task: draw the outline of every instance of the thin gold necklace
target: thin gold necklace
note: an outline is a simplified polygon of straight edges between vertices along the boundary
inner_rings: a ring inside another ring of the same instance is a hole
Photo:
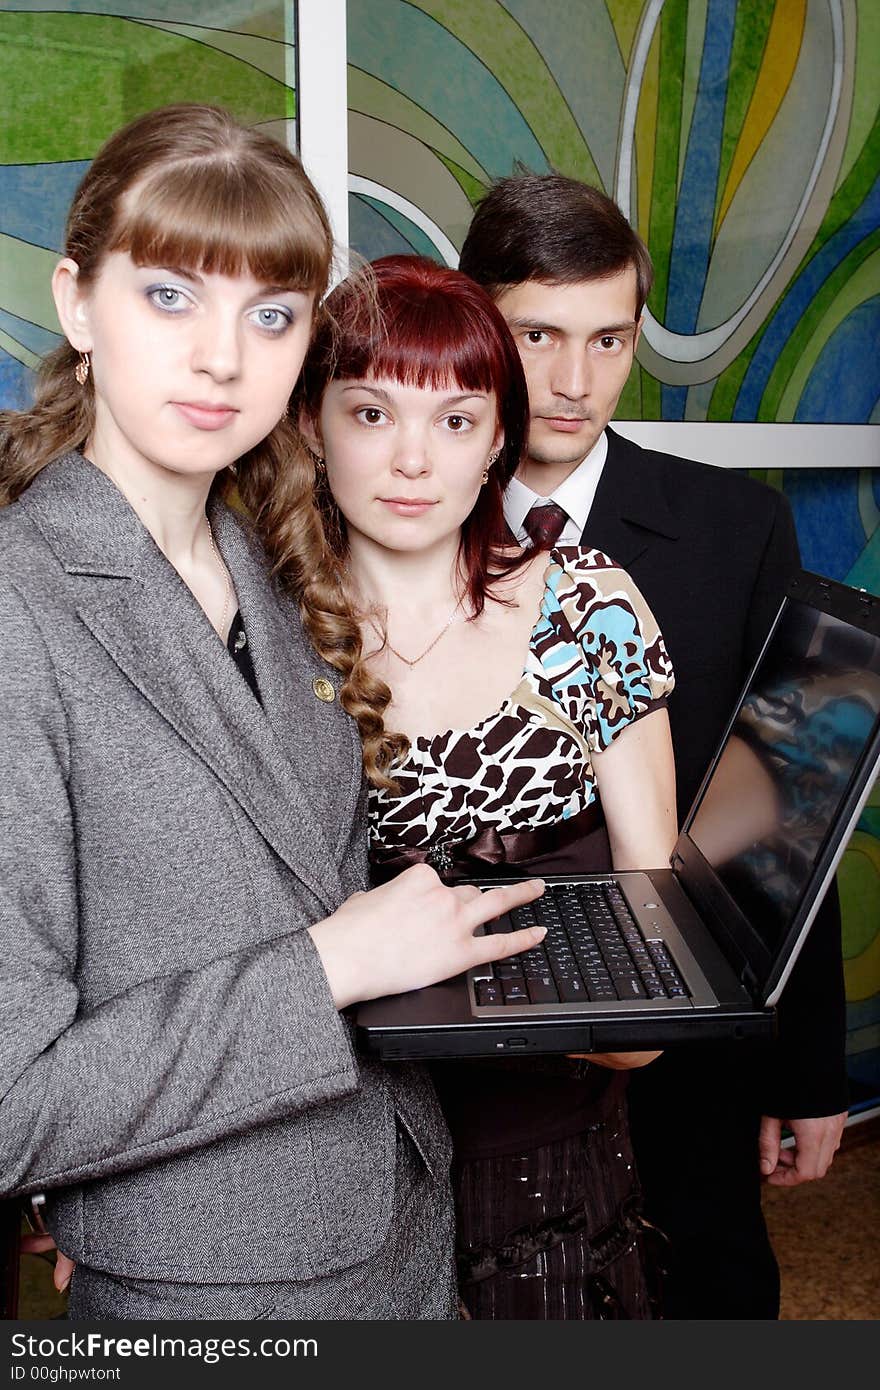
[[[461,607],[462,600],[459,599],[446,622],[426,648],[414,659],[409,659],[397,651],[388,638],[387,633],[383,634],[381,630],[371,616],[369,620],[375,631],[389,651],[402,662],[411,668],[420,662],[437,644],[452,625]]]
[[[210,522],[206,516],[206,523],[208,530],[210,545],[218,566],[223,572],[225,588],[223,609],[219,627],[215,629],[223,639],[231,594],[231,583],[228,568],[222,560],[216,547]]]

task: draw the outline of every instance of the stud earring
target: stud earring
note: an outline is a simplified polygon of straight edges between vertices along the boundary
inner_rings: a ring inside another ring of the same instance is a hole
[[[80,359],[75,368],[74,373],[76,381],[80,386],[84,386],[88,378],[90,367],[90,357],[89,353],[80,352]]]

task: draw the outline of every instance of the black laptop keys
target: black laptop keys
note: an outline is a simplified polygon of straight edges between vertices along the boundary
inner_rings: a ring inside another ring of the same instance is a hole
[[[484,1006],[592,1002],[687,997],[687,991],[663,942],[644,938],[617,883],[550,884],[541,899],[487,925],[486,931],[508,931],[531,925],[545,925],[548,933],[537,947],[501,962],[490,963],[472,972],[477,1005]]]

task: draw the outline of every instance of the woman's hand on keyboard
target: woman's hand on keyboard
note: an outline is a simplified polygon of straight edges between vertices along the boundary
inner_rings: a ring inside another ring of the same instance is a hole
[[[338,1009],[359,1001],[402,992],[440,982],[479,965],[529,950],[544,938],[546,927],[533,926],[500,934],[474,935],[478,927],[538,898],[545,890],[542,879],[526,880],[482,891],[474,885],[445,886],[431,867],[421,863],[405,870],[391,881],[368,892],[354,894],[333,914],[309,929],[322,961]]]

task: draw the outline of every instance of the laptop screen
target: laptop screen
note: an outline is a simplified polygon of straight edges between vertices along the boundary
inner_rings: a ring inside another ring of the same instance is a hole
[[[711,776],[691,817],[686,831],[757,937],[758,958],[774,957],[787,936],[858,769],[880,725],[880,636],[797,600],[789,599],[753,676]]]

